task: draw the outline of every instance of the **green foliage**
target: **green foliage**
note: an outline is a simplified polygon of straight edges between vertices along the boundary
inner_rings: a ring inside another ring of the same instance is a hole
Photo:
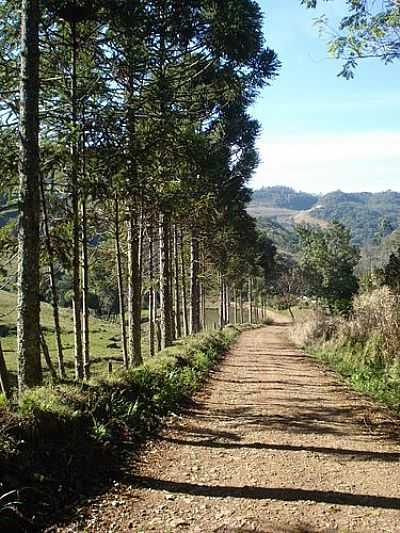
[[[345,13],[333,35],[329,20],[324,16],[317,22],[322,31],[330,36],[329,51],[333,57],[344,59],[344,65],[339,75],[349,79],[354,77],[354,70],[362,59],[374,57],[381,59],[386,65],[400,58],[400,41],[399,37],[400,19],[400,8],[397,1],[376,2],[372,0],[346,0],[347,13]],[[315,8],[318,0],[301,0],[301,3],[308,7]]]
[[[83,405],[85,397],[79,393],[79,389],[73,386],[62,385],[54,387],[37,387],[33,389],[27,390],[22,393],[19,398],[19,412],[22,416],[37,417],[42,415],[55,417],[55,418],[66,421],[80,416],[80,406]]]
[[[297,230],[300,240],[301,257],[300,264],[304,273],[304,282],[309,295],[324,301],[332,311],[344,311],[349,309],[352,297],[358,289],[358,283],[354,270],[359,260],[359,250],[350,243],[350,231],[336,221],[328,229],[306,226],[299,226]]]

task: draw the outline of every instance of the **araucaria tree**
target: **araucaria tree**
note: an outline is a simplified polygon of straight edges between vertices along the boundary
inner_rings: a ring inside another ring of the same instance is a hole
[[[13,202],[17,189],[13,154],[20,138],[18,301],[18,352],[20,389],[41,383],[40,344],[51,366],[39,319],[40,296],[53,305],[59,379],[67,377],[59,307],[70,306],[73,322],[75,380],[89,379],[91,372],[90,314],[119,317],[121,328],[121,360],[125,367],[140,365],[144,357],[172,344],[180,336],[194,334],[207,326],[207,295],[215,290],[219,294],[221,327],[232,319],[232,302],[235,321],[245,320],[244,300],[252,322],[261,317],[264,256],[254,221],[245,211],[250,195],[246,185],[258,162],[255,146],[259,125],[247,112],[260,90],[275,77],[280,66],[275,53],[264,45],[261,10],[254,0],[235,0],[224,3],[213,0],[140,0],[136,2],[93,0],[53,0],[39,5],[36,0],[23,0],[20,40],[16,2],[0,0],[2,57],[0,75],[0,118],[3,143],[1,169],[6,184],[0,200]]]

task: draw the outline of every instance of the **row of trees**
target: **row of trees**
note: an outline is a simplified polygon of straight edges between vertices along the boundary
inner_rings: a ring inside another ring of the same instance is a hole
[[[264,46],[261,11],[253,0],[237,0],[225,4],[211,0],[150,0],[137,2],[92,0],[52,0],[39,5],[38,0],[23,0],[21,13],[15,1],[0,1],[1,68],[0,73],[2,177],[10,208],[18,187],[18,377],[20,389],[41,384],[40,333],[40,274],[47,271],[49,297],[53,305],[60,376],[65,376],[59,314],[60,285],[69,290],[74,320],[75,374],[79,380],[90,376],[89,309],[95,283],[103,295],[117,288],[123,357],[126,367],[142,363],[142,305],[148,308],[150,353],[170,345],[176,337],[198,332],[204,322],[205,294],[213,278],[219,280],[221,326],[229,319],[227,310],[233,293],[240,300],[244,293],[244,282],[257,277],[267,264],[269,243],[260,238],[245,208],[250,196],[246,184],[257,164],[255,141],[260,126],[246,111],[262,87],[275,76],[280,65],[274,52]],[[250,287],[250,308],[253,291]]]

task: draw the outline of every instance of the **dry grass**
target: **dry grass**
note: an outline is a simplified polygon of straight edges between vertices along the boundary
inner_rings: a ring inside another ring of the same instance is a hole
[[[292,326],[290,330],[290,339],[298,346],[302,348],[318,345],[330,339],[335,334],[337,323],[321,309],[317,309],[313,311],[310,311],[299,320],[296,321]]]
[[[347,318],[340,317],[331,317],[321,311],[315,311],[311,319],[295,324],[292,329],[291,338],[295,344],[304,347],[310,346],[315,347],[322,344],[333,344],[337,347],[348,345],[363,347],[362,353],[365,357],[381,359],[384,363],[391,363],[400,357],[400,295],[392,293],[388,287],[382,287],[371,292],[356,296],[353,301],[353,310],[351,316]]]

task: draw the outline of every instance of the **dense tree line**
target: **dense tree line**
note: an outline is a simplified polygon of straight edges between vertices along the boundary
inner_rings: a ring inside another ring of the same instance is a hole
[[[46,351],[40,329],[40,298],[45,296],[53,305],[59,376],[65,376],[58,306],[71,303],[74,320],[75,374],[78,380],[90,377],[90,308],[117,310],[121,320],[121,347],[125,367],[142,363],[142,309],[148,309],[149,354],[170,345],[177,337],[198,332],[205,323],[206,294],[218,279],[220,326],[228,322],[230,303],[235,300],[235,319],[244,321],[243,296],[247,294],[250,321],[258,312],[263,291],[258,281],[266,264],[263,242],[245,208],[251,196],[246,185],[258,162],[255,141],[260,126],[247,112],[261,88],[276,76],[279,64],[275,53],[264,45],[261,11],[253,0],[236,0],[227,4],[211,0],[151,0],[134,2],[95,0],[25,0],[21,2],[0,1],[0,91],[2,196],[6,199],[4,210],[18,207],[17,234],[12,220],[2,231],[2,242],[11,239],[10,247],[3,246],[3,255],[13,254],[13,235],[18,240],[18,377],[20,389],[42,383],[41,350]]]

